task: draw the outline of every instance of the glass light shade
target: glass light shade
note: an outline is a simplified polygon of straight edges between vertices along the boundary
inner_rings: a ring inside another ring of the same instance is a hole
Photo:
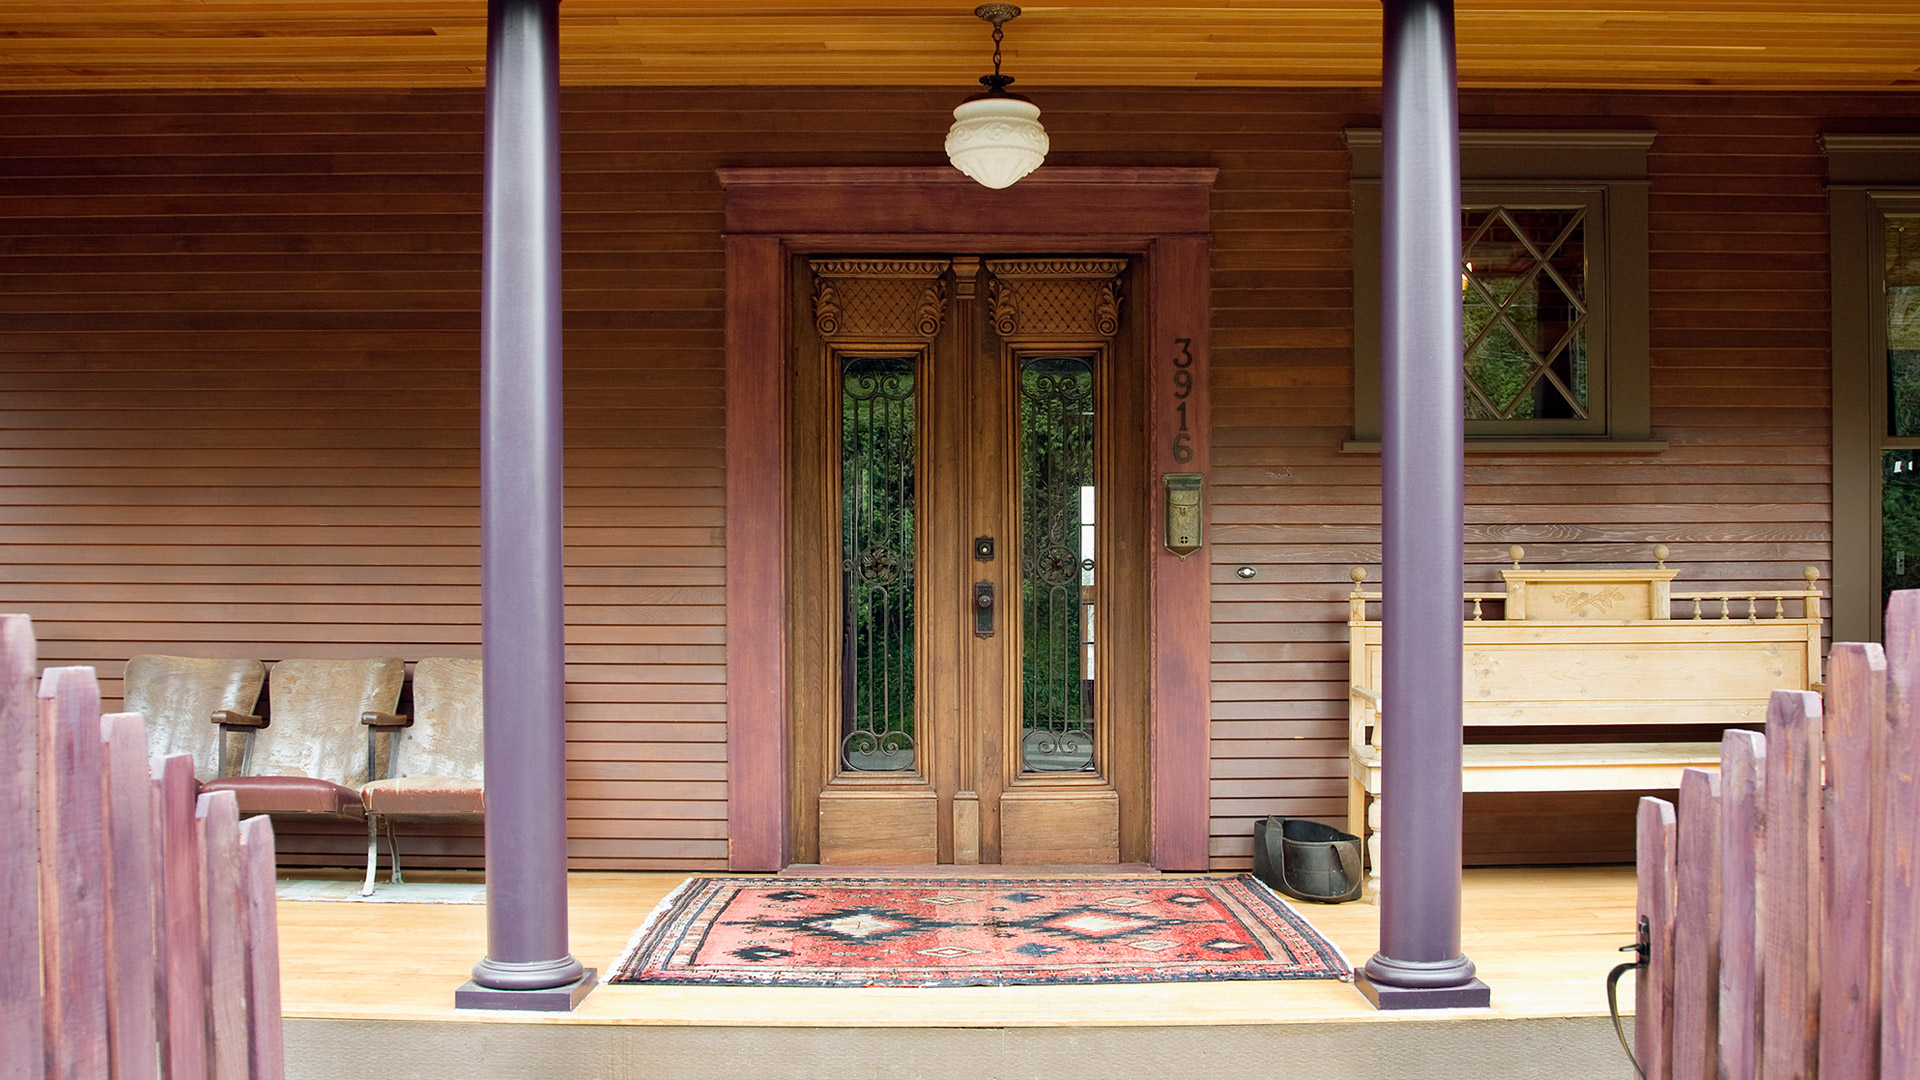
[[[1032,103],[1009,96],[983,96],[962,103],[953,110],[955,121],[946,137],[946,150],[953,166],[988,188],[1006,188],[1039,167],[1050,147],[1048,136],[1038,120],[1041,111]]]

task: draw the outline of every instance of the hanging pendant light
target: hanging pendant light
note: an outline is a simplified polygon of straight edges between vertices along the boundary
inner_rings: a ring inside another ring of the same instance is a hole
[[[1050,147],[1048,136],[1038,120],[1041,111],[1025,98],[1005,89],[1016,80],[1000,73],[1003,24],[1021,14],[1018,6],[1004,3],[987,3],[975,8],[975,15],[993,25],[993,74],[979,79],[988,89],[952,110],[955,119],[944,144],[951,163],[965,174],[988,188],[1001,189],[1014,184],[1041,164]]]

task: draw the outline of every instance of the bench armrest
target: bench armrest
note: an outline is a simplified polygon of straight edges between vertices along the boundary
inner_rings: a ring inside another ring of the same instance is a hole
[[[390,736],[390,744],[398,739],[398,731],[411,726],[413,718],[409,715],[399,715],[370,710],[362,713],[360,722],[367,728],[366,762],[368,782],[383,778],[378,767],[377,745],[380,735],[384,733]],[[388,749],[386,779],[393,779],[395,764],[395,746],[390,745]]]
[[[219,757],[217,775],[223,778],[233,775],[243,776],[250,775],[251,757],[256,733],[270,725],[270,718],[229,710],[216,710],[211,715],[211,722],[217,725],[220,733],[216,743]],[[229,746],[229,737],[237,733],[243,737],[241,756],[238,773],[228,773]]]
[[[1377,745],[1382,702],[1379,692],[1367,688],[1350,684],[1349,688],[1351,700],[1362,707],[1350,709],[1350,749],[1368,745],[1370,741],[1368,737],[1369,717],[1374,730],[1371,742]]]

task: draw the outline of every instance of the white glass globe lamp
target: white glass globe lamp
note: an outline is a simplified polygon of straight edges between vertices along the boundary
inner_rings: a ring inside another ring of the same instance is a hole
[[[974,13],[994,25],[994,74],[980,78],[988,90],[964,102],[953,110],[954,121],[946,137],[945,148],[952,165],[987,188],[1004,189],[1026,176],[1042,163],[1051,145],[1048,136],[1038,119],[1041,111],[1027,99],[1006,89],[1015,79],[1000,74],[1002,24],[1018,15],[1020,9],[1012,4],[982,4]]]
[[[1003,93],[998,96],[991,94],[971,98],[953,110],[954,120],[944,144],[952,165],[987,188],[1004,189],[1034,171],[1043,161],[1050,146],[1048,136],[1038,119],[1041,110],[1021,97]]]

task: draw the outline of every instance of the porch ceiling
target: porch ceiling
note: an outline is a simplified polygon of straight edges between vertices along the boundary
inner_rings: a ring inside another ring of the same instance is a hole
[[[483,82],[485,0],[7,0],[0,18],[0,89],[319,87],[462,87]],[[1903,0],[1459,0],[1458,23],[1460,79],[1467,86],[1783,90],[1863,90],[1920,87],[1920,5]],[[565,0],[561,8],[563,81],[572,85],[968,85],[985,70],[990,40],[965,0]],[[1107,0],[1030,4],[1008,32],[1007,70],[1037,91],[1050,86],[1341,86],[1378,84],[1380,0]]]

